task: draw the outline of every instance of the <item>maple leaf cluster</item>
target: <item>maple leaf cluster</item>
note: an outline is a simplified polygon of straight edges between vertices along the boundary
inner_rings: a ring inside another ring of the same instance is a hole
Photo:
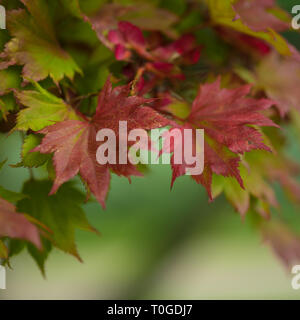
[[[300,187],[296,178],[300,169],[286,154],[286,140],[281,127],[289,126],[300,130],[300,99],[298,87],[300,80],[300,54],[294,44],[288,42],[281,32],[289,30],[291,17],[271,0],[215,0],[191,1],[183,6],[183,13],[175,9],[137,2],[135,6],[122,3],[100,4],[91,10],[80,1],[15,0],[2,2],[8,9],[7,30],[1,33],[0,74],[0,131],[4,133],[15,131],[22,131],[23,143],[20,162],[11,166],[28,168],[32,174],[38,166],[48,172],[48,181],[32,179],[24,184],[22,195],[0,188],[0,257],[9,263],[9,258],[16,253],[12,244],[19,241],[30,253],[44,273],[44,263],[52,247],[56,247],[79,258],[73,234],[77,228],[97,232],[88,222],[80,206],[85,198],[75,187],[71,179],[79,175],[87,191],[88,199],[92,194],[105,209],[112,174],[127,178],[131,183],[131,176],[144,176],[138,165],[120,163],[101,165],[96,161],[96,151],[99,146],[95,136],[100,129],[112,129],[116,134],[117,142],[123,139],[119,134],[119,121],[127,121],[127,130],[167,128],[169,131],[191,129],[194,134],[197,129],[204,129],[204,169],[201,175],[191,175],[192,180],[206,188],[210,202],[223,193],[242,217],[253,216],[256,226],[287,266],[300,256],[300,242],[282,221],[272,215],[272,210],[280,207],[273,188],[276,181],[287,192],[293,202],[300,205]],[[160,154],[171,153],[172,186],[179,177],[185,174],[188,163],[177,164],[174,160],[176,148],[185,148],[172,142],[161,147]],[[193,150],[197,148],[194,141]]]

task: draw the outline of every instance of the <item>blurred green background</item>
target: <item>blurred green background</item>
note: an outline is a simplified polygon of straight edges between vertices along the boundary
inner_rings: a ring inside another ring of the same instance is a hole
[[[107,210],[103,211],[96,202],[86,203],[85,208],[90,222],[102,233],[101,238],[86,232],[77,232],[78,249],[85,263],[80,263],[72,257],[57,250],[52,252],[46,265],[47,279],[44,279],[34,262],[26,252],[12,260],[13,270],[7,270],[7,290],[0,292],[0,299],[300,299],[300,291],[293,290],[291,286],[292,275],[263,243],[260,235],[247,221],[243,222],[222,196],[209,205],[204,189],[196,184],[187,176],[177,180],[174,189],[170,192],[171,171],[169,166],[157,165],[151,167],[146,178],[135,178],[130,186],[126,179],[113,177],[111,189],[107,203]],[[9,164],[18,163],[21,138],[17,132],[8,137],[0,133],[0,161],[7,158]],[[21,191],[23,183],[30,177],[26,169],[13,169],[6,166],[0,173],[0,184],[10,190]],[[278,195],[282,206],[281,214],[297,220],[300,228],[299,209],[292,206],[279,190]],[[300,157],[299,144],[294,133],[290,132],[290,151],[295,159]],[[299,1],[285,1],[279,2],[288,9]],[[299,37],[292,36],[291,40],[299,46]],[[36,171],[36,176],[43,173]]]
[[[294,291],[291,287],[291,275],[273,255],[269,248],[263,245],[260,236],[247,221],[243,223],[240,218],[222,197],[209,204],[204,190],[187,177],[179,179],[170,193],[170,167],[163,165],[152,166],[147,178],[135,178],[131,186],[126,179],[114,177],[107,205],[107,210],[103,211],[97,203],[91,202],[85,205],[90,222],[102,232],[101,237],[85,232],[77,232],[77,245],[85,263],[80,263],[70,256],[56,250],[52,252],[46,266],[47,279],[43,279],[37,267],[26,251],[12,260],[13,270],[8,270],[7,279],[7,290],[0,292],[0,299],[168,299],[217,299],[222,298],[233,299],[300,298],[300,291]],[[0,174],[0,184],[11,190],[20,191],[24,180],[30,178],[26,169],[13,169],[6,166]],[[18,151],[21,146],[21,136],[16,133],[7,138],[0,134],[1,158],[5,155],[9,163],[16,163],[19,159]],[[283,195],[279,193],[282,205],[282,213],[294,216],[299,215],[299,210],[288,204]],[[39,170],[34,175],[39,176]]]

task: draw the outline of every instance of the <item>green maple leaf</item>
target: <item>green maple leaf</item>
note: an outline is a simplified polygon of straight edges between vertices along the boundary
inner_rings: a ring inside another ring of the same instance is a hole
[[[11,191],[6,189],[1,186],[0,187],[0,197],[10,202],[16,202],[20,200],[25,198],[26,196],[23,195],[23,194]]]
[[[29,243],[27,243],[27,249],[29,253],[35,261],[37,264],[43,276],[46,277],[46,275],[45,264],[48,257],[51,252],[53,247],[50,241],[44,238],[40,239],[42,240],[43,250],[41,251],[39,251],[36,247]]]
[[[13,38],[6,44],[5,53],[5,59],[10,65],[17,64],[23,66],[23,76],[38,81],[47,78],[49,75],[56,83],[64,78],[64,75],[72,80],[76,72],[81,72],[78,66],[72,58],[60,45],[57,41],[52,21],[49,14],[49,4],[44,0],[23,0],[24,5],[27,7],[28,11],[21,9],[9,12],[7,15],[7,21],[8,29]]]
[[[41,181],[30,180],[24,184],[23,193],[28,197],[18,202],[17,207],[20,210],[25,210],[27,214],[39,221],[46,226],[53,232],[50,236],[50,239],[53,245],[62,250],[73,255],[81,260],[75,244],[75,230],[80,229],[97,233],[97,232],[89,223],[81,206],[85,199],[84,195],[81,192],[74,188],[72,183],[67,183],[59,189],[59,190],[54,196],[48,196],[51,189],[52,182],[47,180]],[[42,262],[45,258],[39,256],[39,252],[37,251],[32,253],[39,266],[44,264]]]
[[[14,192],[6,189],[1,186],[0,187],[0,198],[2,198],[10,202],[16,202],[20,200],[25,198],[26,196],[20,193]],[[2,169],[6,162],[6,160],[0,162],[0,170]]]
[[[15,129],[20,130],[26,131],[30,129],[34,131],[38,131],[44,128],[57,122],[65,120],[70,119],[74,120],[78,118],[72,107],[68,105],[61,99],[53,95],[46,90],[42,88],[39,84],[35,83],[37,90],[17,91],[15,94],[16,97],[22,105],[26,106],[27,108],[22,110],[18,113],[17,122]]]
[[[49,155],[42,154],[38,152],[29,152],[39,145],[41,141],[41,137],[39,135],[31,134],[25,138],[22,149],[21,155],[22,159],[21,162],[11,167],[23,167],[34,168],[39,167],[46,163],[50,158]]]

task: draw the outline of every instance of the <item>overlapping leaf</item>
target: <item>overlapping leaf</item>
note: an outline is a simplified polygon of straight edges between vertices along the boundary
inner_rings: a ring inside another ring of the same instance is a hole
[[[38,152],[31,152],[31,149],[32,150],[39,145],[41,141],[41,137],[38,137],[40,136],[34,134],[30,134],[25,138],[22,149],[21,156],[21,162],[20,162],[12,167],[25,167],[30,168],[39,167],[46,163],[50,158],[50,156],[48,155],[42,154]]]
[[[42,88],[39,84],[35,83],[37,90],[30,90],[16,91],[15,95],[17,99],[23,106],[28,107],[18,112],[17,123],[15,129],[19,130],[26,131],[30,129],[34,131],[40,130],[47,126],[54,124],[54,123],[68,119],[79,119],[72,107],[64,102],[63,100],[50,93],[46,90]]]
[[[139,128],[147,130],[166,126],[169,122],[152,109],[143,105],[152,101],[144,98],[139,97],[129,96],[130,92],[131,86],[117,87],[113,90],[109,79],[99,96],[97,111],[91,122],[87,121],[72,120],[64,121],[44,129],[39,132],[46,135],[41,144],[33,150],[43,153],[54,153],[54,164],[56,172],[56,178],[52,189],[51,194],[55,193],[61,185],[79,173],[99,202],[105,207],[105,199],[109,188],[110,178],[110,169],[118,175],[127,177],[134,176],[141,176],[141,173],[131,164],[100,165],[96,160],[96,153],[97,149],[96,138],[96,134],[98,130],[103,128],[114,130],[119,141],[119,121],[127,121],[127,126],[128,130]]]
[[[300,239],[295,233],[291,231],[287,225],[277,219],[277,220],[262,224],[261,228],[263,239],[272,249],[285,266],[285,267],[289,268],[294,265],[300,261]]]
[[[22,192],[28,197],[18,202],[17,208],[21,211],[25,211],[33,218],[41,222],[53,232],[50,236],[48,240],[43,239],[43,248],[45,252],[41,255],[35,255],[34,249],[30,249],[35,258],[42,259],[37,261],[43,271],[44,261],[46,259],[50,249],[49,240],[51,241],[53,245],[62,250],[73,255],[79,259],[80,257],[75,242],[75,229],[81,229],[87,231],[97,232],[89,223],[81,206],[84,201],[84,195],[73,187],[72,182],[64,186],[54,195],[49,197],[48,195],[51,188],[51,182],[46,180],[40,181],[31,180],[25,183]]]
[[[277,128],[259,128],[265,126],[274,126],[271,117],[285,124],[300,124],[299,67],[300,53],[278,33],[290,27],[290,17],[276,6],[274,0],[228,0],[176,1],[176,9],[173,1],[155,1],[147,4],[140,1],[80,1],[81,9],[78,0],[5,0],[1,2],[7,9],[8,31],[1,31],[0,44],[0,118],[1,132],[8,132],[14,127],[25,135],[19,166],[30,167],[31,176],[35,175],[35,168],[48,163],[49,179],[55,180],[51,191],[51,181],[36,181],[32,179],[24,184],[23,194],[0,188],[0,258],[6,260],[26,247],[44,274],[46,260],[53,246],[80,258],[75,243],[75,229],[82,229],[95,232],[88,222],[80,206],[85,197],[68,181],[78,173],[89,190],[104,207],[112,172],[128,178],[141,175],[138,167],[131,164],[112,164],[100,165],[96,160],[96,150],[102,144],[95,141],[98,129],[110,129],[116,133],[117,145],[124,137],[118,133],[119,121],[127,121],[128,129],[142,128],[147,130],[173,124],[172,130],[205,129],[205,157],[203,174],[191,177],[206,188],[211,199],[223,193],[242,216],[256,212],[255,219],[271,218],[271,208],[279,205],[272,185],[274,181],[284,189],[293,202],[300,203],[300,188],[296,178],[300,171],[284,154],[285,142],[276,134]],[[297,261],[300,252],[299,239],[280,223],[261,223],[260,227],[266,240],[287,266]],[[221,89],[219,80],[211,84],[202,84],[191,109],[187,101],[192,101],[199,81],[212,79],[210,72],[224,74],[224,86],[237,89]],[[109,73],[127,83],[133,81],[133,85],[113,88],[110,82],[106,83],[97,103],[95,96]],[[173,182],[187,170],[188,163],[174,164],[174,154],[172,160]],[[255,97],[267,97],[272,100],[249,98],[250,86],[237,87],[242,79],[255,85]],[[277,106],[282,117],[278,117],[275,109],[265,110],[273,104]],[[38,227],[52,230],[53,234],[40,233]],[[205,55],[200,59],[200,44],[204,46]],[[203,2],[208,3],[210,15],[207,15]],[[273,53],[273,47],[286,58]],[[84,71],[82,75],[72,56]],[[179,146],[170,144],[172,153]],[[159,99],[144,99],[145,94]],[[30,81],[35,85],[33,90],[28,85]],[[180,21],[172,12],[181,15]],[[53,153],[54,168],[50,160]],[[193,143],[193,151],[198,147]],[[167,114],[168,120],[161,114]]]
[[[202,184],[206,189],[211,199],[212,198],[211,187],[213,173],[229,177],[234,177],[238,182],[243,189],[244,187],[243,182],[239,171],[240,155],[256,149],[271,151],[269,147],[265,144],[262,134],[252,125],[259,126],[276,126],[273,122],[260,112],[272,106],[275,102],[265,99],[258,100],[246,97],[250,92],[251,86],[245,86],[234,89],[220,89],[220,78],[211,84],[205,84],[200,87],[198,94],[192,105],[191,112],[185,121],[182,128],[201,129],[205,130],[204,161],[204,171],[202,175],[192,176],[195,181]],[[173,172],[172,183],[185,172],[185,165],[174,164],[174,160],[172,164]],[[174,146],[169,150],[174,151]]]
[[[269,98],[273,99],[276,103],[281,115],[283,116],[293,108],[300,110],[300,93],[299,89],[300,77],[300,63],[292,59],[283,59],[274,53],[264,58],[257,67],[255,73],[257,84],[260,88],[264,89]]]
[[[139,3],[139,6],[126,6],[114,3],[102,6],[99,12],[90,17],[85,17],[86,20],[90,22],[93,28],[102,42],[109,47],[111,47],[110,43],[106,40],[106,35],[109,30],[116,28],[119,21],[124,20],[128,21],[136,25],[143,30],[151,30],[160,31],[172,36],[174,36],[174,31],[170,28],[177,20],[177,16],[168,11],[154,6],[150,3],[144,4]]]
[[[66,76],[72,79],[75,73],[81,71],[70,55],[61,47],[56,38],[53,24],[49,15],[49,10],[47,1],[43,0],[23,0],[24,5],[27,7],[28,11],[21,9],[9,12],[7,18],[8,30],[13,37],[6,45],[5,50],[1,55],[4,62],[0,63],[1,68],[6,68],[10,65],[17,64],[23,66],[23,73],[24,77],[37,81],[44,79],[49,76],[57,83]]]
[[[215,24],[231,28],[239,32],[244,33],[251,36],[259,38],[266,41],[276,49],[280,54],[289,56],[291,55],[291,51],[286,40],[279,34],[274,30],[270,26],[267,31],[255,31],[247,26],[242,19],[237,19],[237,14],[232,6],[233,1],[229,0],[206,0],[209,6],[212,19]]]
[[[25,215],[17,212],[15,206],[9,202],[1,198],[0,199],[0,237],[7,237],[26,240],[33,243],[37,247],[41,250],[41,244],[39,231],[37,227],[27,219]]]
[[[241,19],[245,25],[246,25],[251,29],[256,32],[263,31],[267,31],[272,28],[275,31],[283,31],[289,29],[289,23],[281,20],[274,15],[270,12],[267,11],[275,8],[275,0],[237,0],[232,5],[237,15],[236,19]]]

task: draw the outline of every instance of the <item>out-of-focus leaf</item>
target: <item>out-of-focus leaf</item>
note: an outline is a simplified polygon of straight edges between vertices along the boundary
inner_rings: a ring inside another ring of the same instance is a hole
[[[241,188],[237,181],[231,178],[225,178],[221,176],[214,175],[213,180],[212,192],[214,197],[215,197],[223,191],[228,200],[241,215],[243,219],[250,206],[250,193],[246,190]],[[245,180],[244,183],[245,185]]]
[[[286,30],[290,27],[290,21],[283,21],[274,15],[273,12],[278,15],[282,15],[282,11],[278,8],[275,7],[275,0],[235,0],[232,5],[235,11],[238,15],[237,19],[241,19],[244,24],[254,31],[258,32],[261,31],[267,31],[270,29],[280,32]]]
[[[201,12],[199,12],[196,10],[191,12],[190,13],[178,22],[177,30],[181,32],[185,32],[185,31],[197,26],[203,22],[203,17],[201,14]]]
[[[299,174],[300,170],[299,166],[283,154],[278,153],[276,154],[272,153],[264,154],[259,151],[254,151],[245,155],[245,162],[248,168],[244,168],[241,174],[245,185],[245,189],[250,192],[253,197],[261,202],[258,206],[261,210],[260,214],[265,213],[264,218],[268,218],[269,216],[268,212],[264,210],[265,204],[267,204],[271,207],[278,207],[278,203],[275,196],[275,193],[272,186],[275,181],[279,183],[282,188],[294,203],[299,204],[300,202],[300,186],[296,179]],[[280,147],[276,146],[275,150],[280,150]]]
[[[240,67],[236,67],[234,70],[237,75],[247,83],[254,84],[256,81],[254,74],[246,68],[239,66]]]
[[[82,16],[82,14],[78,0],[60,0],[61,4],[66,8],[69,13],[78,18],[81,18]]]
[[[26,213],[41,222],[54,232],[50,236],[52,243],[58,248],[66,252],[71,254],[80,259],[75,242],[75,230],[80,229],[88,231],[97,232],[93,227],[91,227],[80,205],[84,202],[84,197],[82,193],[75,189],[71,183],[65,184],[54,196],[48,196],[51,188],[51,181],[37,181],[31,180],[26,182],[23,188],[23,192],[28,198],[22,200],[18,202],[17,206],[19,210],[28,212]],[[37,258],[39,266],[43,266],[44,257]]]
[[[244,24],[241,19],[236,19],[236,13],[233,8],[231,0],[206,0],[209,6],[210,12],[212,19],[215,24],[231,28],[239,32],[247,34],[261,39],[266,41],[276,49],[280,54],[289,56],[291,53],[288,44],[284,38],[276,32],[274,30],[270,29],[266,32],[261,31],[259,32],[254,31]]]
[[[160,31],[172,37],[176,37],[176,32],[170,27],[179,20],[176,15],[164,9],[158,8],[150,3],[142,3],[137,6],[126,6],[114,3],[104,5],[97,13],[90,17],[85,17],[86,20],[90,22],[98,37],[107,47],[111,47],[110,43],[106,38],[108,31],[117,27],[119,21],[127,21],[135,25],[144,30]]]
[[[211,61],[215,64],[221,64],[225,62],[229,55],[230,51],[229,52],[229,47],[225,42],[220,39],[215,31],[211,28],[204,28],[196,32],[195,32],[198,42],[202,44],[203,44],[203,55],[207,60]]]
[[[1,186],[0,187],[0,197],[10,202],[16,202],[20,200],[25,198],[26,196],[20,193],[14,192],[6,189]]]
[[[37,248],[41,249],[41,244],[39,232],[38,228],[27,219],[24,214],[18,213],[14,205],[4,199],[0,198],[0,237],[8,237],[12,238],[23,239],[33,243]]]
[[[16,89],[20,88],[21,83],[20,79],[20,75],[19,70],[13,67],[9,67],[11,68],[4,70],[0,70],[0,95],[4,94],[11,90],[12,89]]]
[[[275,101],[282,116],[286,114],[292,107],[300,110],[300,92],[299,88],[300,78],[300,63],[292,59],[283,59],[275,53],[264,58],[259,64],[256,69],[256,81],[258,86],[264,90],[269,97]]]
[[[1,55],[4,60],[1,67],[4,68],[8,65],[16,64],[24,66],[23,71],[24,76],[36,81],[42,80],[49,76],[56,82],[62,80],[64,76],[68,77],[72,79],[75,73],[80,71],[80,70],[69,54],[62,49],[56,38],[52,22],[48,13],[49,11],[47,2],[44,0],[22,0],[27,7],[29,13],[22,9],[15,11],[8,12],[7,19],[8,29],[13,37],[6,46],[4,54]]]
[[[52,249],[52,245],[50,241],[44,238],[42,238],[42,240],[43,250],[41,251],[37,250],[36,247],[30,244],[31,243],[27,244],[27,248],[29,253],[35,261],[36,262],[44,277],[46,276],[45,264],[48,257]]]
[[[160,5],[161,7],[170,11],[178,15],[183,15],[187,7],[187,4],[185,0],[161,0]]]
[[[134,8],[122,6],[118,4],[112,3],[114,4],[107,4],[102,7],[97,13],[89,17],[85,17],[85,20],[89,22],[100,40],[104,44],[109,48],[111,48],[111,43],[105,38],[109,30],[114,28],[117,26],[118,22],[125,13],[133,9]]]
[[[86,14],[91,14],[97,12],[101,7],[110,2],[112,2],[109,0],[78,0],[81,10]],[[117,1],[120,2],[119,0]]]
[[[0,259],[7,259],[8,257],[8,250],[6,246],[3,241],[0,240]]]
[[[295,234],[282,222],[278,220],[271,221],[262,224],[261,228],[263,239],[273,250],[274,252],[286,267],[288,268],[295,264],[300,262],[300,237]]]
[[[261,172],[257,166],[249,160],[245,166],[241,165],[239,169],[244,185],[244,189],[241,189],[236,180],[229,178],[225,178],[221,176],[214,175],[212,187],[213,196],[216,197],[224,191],[226,197],[236,210],[240,213],[242,218],[244,218],[247,212],[252,208],[265,219],[269,219],[270,215],[270,207],[278,208],[278,205],[275,194],[267,175],[262,169]],[[263,158],[266,154],[256,150],[256,156]],[[271,154],[266,156],[269,157],[275,157]],[[249,200],[255,199],[254,204]]]
[[[142,3],[141,5],[137,6],[131,11],[122,16],[122,20],[129,21],[139,27],[143,30],[149,30],[160,31],[172,37],[177,35],[172,29],[172,25],[178,21],[178,17],[169,11],[162,9],[158,8],[150,3]]]

